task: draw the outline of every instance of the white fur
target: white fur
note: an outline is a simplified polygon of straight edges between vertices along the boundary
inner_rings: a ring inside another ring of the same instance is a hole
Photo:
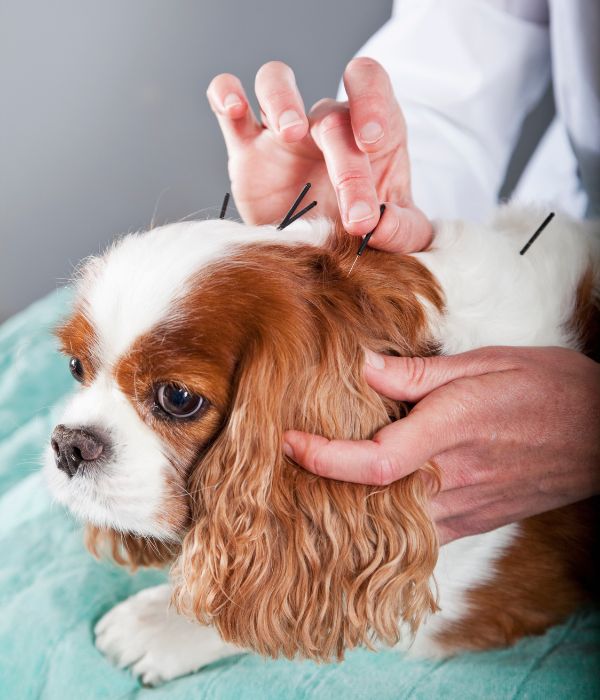
[[[92,387],[79,392],[68,407],[63,422],[72,426],[99,425],[110,431],[119,444],[112,462],[93,482],[75,476],[72,480],[55,468],[51,453],[47,455],[45,470],[56,497],[82,518],[115,528],[164,537],[171,535],[156,523],[169,464],[165,447],[142,421],[109,377],[110,367],[138,337],[166,318],[174,302],[186,294],[188,280],[210,263],[228,254],[237,244],[262,241],[323,244],[330,226],[322,220],[312,224],[302,222],[281,233],[270,227],[248,227],[221,221],[181,223],[124,238],[99,260],[87,265],[78,289],[85,300],[85,308],[97,334],[104,367]],[[489,345],[556,345],[578,349],[568,323],[573,311],[576,288],[591,261],[598,261],[598,239],[591,236],[589,227],[558,216],[523,257],[519,252],[547,212],[505,207],[487,227],[455,222],[439,223],[431,250],[416,255],[441,282],[447,306],[442,316],[430,308],[431,331],[446,353],[455,353]],[[168,590],[143,591],[109,612],[97,626],[97,646],[125,666],[136,662],[132,671],[151,684],[187,673],[236,650],[220,641],[213,631],[190,625],[165,608]],[[435,572],[442,612],[428,620],[415,637],[411,653],[434,655],[439,652],[432,639],[443,624],[465,613],[465,593],[493,575],[494,562],[519,532],[516,524],[492,532],[459,540],[442,548]]]
[[[74,514],[83,521],[120,530],[170,539],[175,535],[159,522],[165,475],[171,468],[158,437],[139,417],[132,405],[106,371],[102,371],[89,388],[79,389],[67,405],[60,421],[68,427],[99,428],[111,437],[113,458],[92,474],[78,474],[70,478],[56,467],[52,450],[48,446],[44,458],[44,472],[56,500],[69,507]]]
[[[195,671],[220,659],[241,653],[240,649],[223,641],[214,629],[197,624],[179,615],[170,604],[171,588],[167,585],[160,585],[143,590],[114,607],[100,619],[95,628],[96,647],[121,668],[131,666],[133,674],[147,685],[156,685]]]
[[[445,353],[453,354],[481,347],[497,345],[518,346],[558,346],[579,349],[567,323],[573,314],[577,286],[591,262],[598,260],[600,233],[598,224],[582,224],[559,214],[555,217],[523,257],[518,253],[548,213],[543,210],[507,206],[500,209],[488,226],[470,224],[460,221],[438,223],[432,249],[415,255],[435,276],[441,284],[446,300],[446,310],[440,318],[433,315],[433,333]],[[594,228],[599,235],[593,236]]]

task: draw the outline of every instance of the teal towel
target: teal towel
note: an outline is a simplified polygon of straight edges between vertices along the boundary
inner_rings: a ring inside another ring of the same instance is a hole
[[[0,697],[12,700],[42,699],[49,700],[112,698],[286,698],[395,698],[460,700],[498,698],[581,698],[600,698],[600,684],[597,673],[600,650],[600,614],[584,610],[543,636],[524,640],[513,648],[489,653],[467,654],[446,661],[409,661],[393,650],[377,653],[360,650],[350,653],[343,663],[320,666],[311,662],[272,661],[249,655],[232,658],[155,689],[141,687],[126,670],[115,669],[94,647],[92,629],[98,618],[115,604],[140,589],[164,580],[165,573],[147,570],[134,576],[108,562],[97,563],[83,548],[81,529],[60,507],[52,504],[39,473],[39,459],[62,402],[73,387],[66,360],[58,355],[50,330],[68,309],[69,293],[63,290],[45,298],[0,327]]]

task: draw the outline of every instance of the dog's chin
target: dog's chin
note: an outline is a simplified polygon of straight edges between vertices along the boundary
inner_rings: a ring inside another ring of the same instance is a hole
[[[113,480],[106,475],[93,477],[83,474],[78,474],[70,477],[56,467],[53,451],[49,446],[43,455],[43,475],[53,499],[68,509],[76,519],[83,523],[141,537],[150,537],[166,541],[178,541],[180,537],[179,533],[174,532],[167,526],[157,521],[156,514],[145,507],[143,495],[131,493],[126,489],[114,488]]]

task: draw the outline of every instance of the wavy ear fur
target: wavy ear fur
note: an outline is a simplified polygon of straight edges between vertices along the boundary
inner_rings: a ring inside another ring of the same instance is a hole
[[[401,621],[413,630],[436,605],[430,585],[438,550],[436,531],[425,510],[437,474],[431,465],[383,489],[318,478],[289,461],[282,452],[282,434],[287,428],[314,431],[331,438],[366,439],[402,412],[402,407],[378,396],[362,380],[363,346],[383,350],[384,340],[373,341],[373,329],[364,326],[361,314],[344,307],[343,294],[333,307],[328,299],[310,300],[311,311],[289,311],[286,326],[272,321],[268,333],[258,334],[247,347],[239,367],[231,410],[226,425],[189,480],[194,526],[184,539],[182,553],[174,568],[175,600],[180,610],[206,624],[214,624],[224,639],[269,656],[301,656],[317,660],[341,659],[346,649],[379,641],[392,645],[398,641]],[[395,297],[390,290],[387,310],[365,299],[372,315],[380,314],[389,328],[397,315],[414,313],[419,300]],[[384,346],[390,351],[407,353],[405,336],[399,330],[396,342],[391,331]]]

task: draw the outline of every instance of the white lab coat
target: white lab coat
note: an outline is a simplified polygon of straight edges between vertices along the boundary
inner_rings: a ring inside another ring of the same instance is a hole
[[[459,217],[479,220],[486,217],[494,205],[525,116],[540,99],[552,79],[557,114],[521,178],[515,196],[520,199],[551,204],[580,217],[587,212],[600,216],[599,180],[600,154],[600,0],[396,0],[392,18],[372,37],[358,54],[376,58],[387,69],[407,121],[414,199],[430,217]]]

